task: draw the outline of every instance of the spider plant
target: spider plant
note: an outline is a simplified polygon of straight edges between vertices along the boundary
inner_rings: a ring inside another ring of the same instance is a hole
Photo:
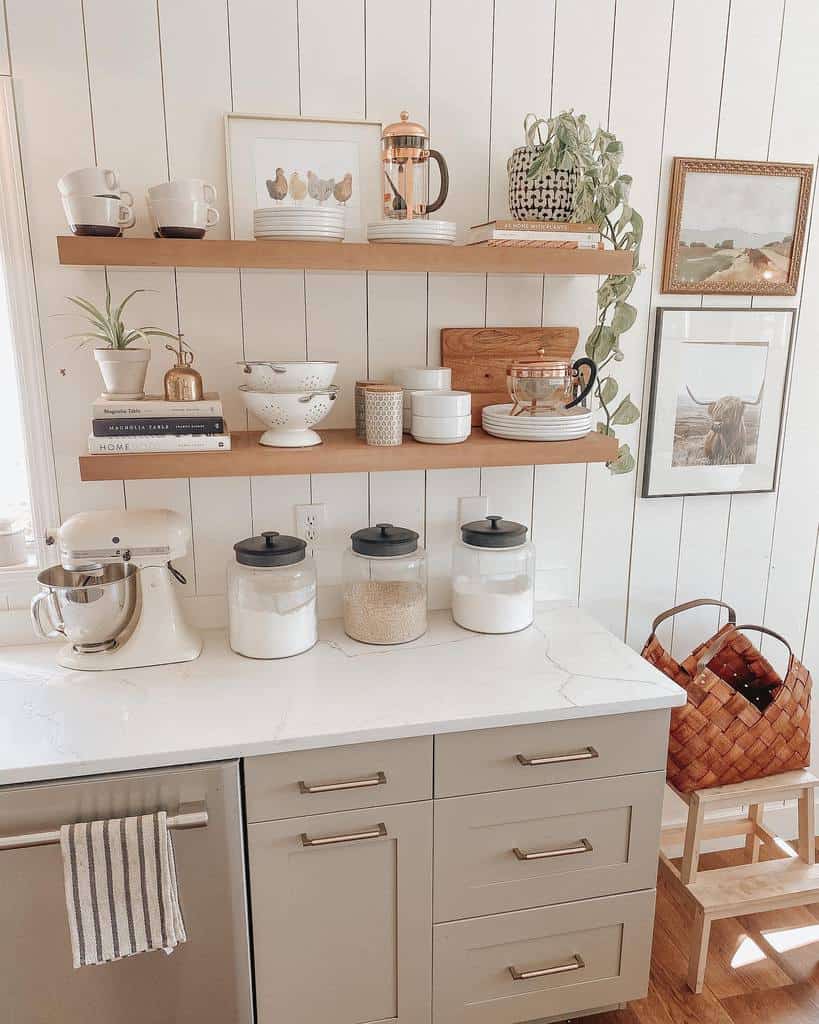
[[[90,328],[68,336],[79,340],[83,344],[92,344],[97,348],[101,347],[119,351],[124,350],[138,339],[149,343],[151,337],[163,337],[178,341],[178,335],[152,326],[127,328],[123,320],[123,312],[128,302],[137,294],[148,291],[147,289],[137,289],[131,292],[116,307],[112,303],[110,286],[106,280],[105,307],[103,311],[86,298],[68,296],[68,300],[81,309]]]

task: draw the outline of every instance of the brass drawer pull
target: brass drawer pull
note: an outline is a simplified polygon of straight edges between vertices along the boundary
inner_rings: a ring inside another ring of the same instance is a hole
[[[382,822],[372,829],[356,833],[334,835],[312,838],[305,833],[300,836],[302,847],[318,847],[353,841],[379,838],[387,836],[387,826]]]
[[[373,787],[388,783],[384,772],[380,771],[369,777],[322,784],[309,785],[303,780],[299,781],[298,786],[301,794],[316,794]]]
[[[516,847],[513,852],[518,860],[525,861],[545,859],[569,855],[586,853],[593,851],[593,846],[587,838],[582,838],[577,845],[570,847],[548,850],[526,852]]]
[[[585,967],[585,962],[579,954],[574,954],[573,959],[568,963],[563,964],[550,967],[526,971],[521,971],[513,965],[508,968],[511,975],[515,981],[526,980],[543,977],[562,974],[578,970]]]
[[[557,755],[537,755],[531,758],[521,754],[516,754],[516,760],[523,766],[535,766],[559,764],[588,760],[599,757],[597,750],[590,746],[588,746],[579,751]]]

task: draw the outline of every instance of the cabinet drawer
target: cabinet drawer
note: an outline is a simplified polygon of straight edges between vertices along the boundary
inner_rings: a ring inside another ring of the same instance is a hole
[[[440,922],[566,902],[632,890],[654,888],[665,772],[642,774],[435,801],[434,919]]]
[[[245,784],[247,817],[250,822],[282,819],[290,817],[430,799],[432,795],[432,737],[413,738],[276,754],[251,758],[245,760]]]
[[[556,1018],[641,997],[647,992],[655,892],[651,890],[434,926],[434,969],[433,1024],[514,1024],[546,1017]]]
[[[435,737],[435,796],[441,797],[519,788],[664,769],[668,734],[669,711],[662,710],[440,735]]]
[[[249,825],[248,839],[258,1024],[362,1024],[400,1019],[401,1024],[428,1024],[431,998],[431,959],[432,807],[430,801]]]

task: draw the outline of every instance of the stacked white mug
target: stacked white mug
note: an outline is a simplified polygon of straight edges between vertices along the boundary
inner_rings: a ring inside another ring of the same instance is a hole
[[[214,205],[218,194],[212,184],[197,178],[177,179],[148,188],[147,193],[148,204],[157,237],[197,239],[204,237],[205,233],[219,222],[219,213]]]
[[[111,168],[87,167],[67,173],[57,182],[67,220],[73,234],[89,236],[118,237],[125,228],[134,227],[133,198],[130,193],[120,188],[118,175]]]

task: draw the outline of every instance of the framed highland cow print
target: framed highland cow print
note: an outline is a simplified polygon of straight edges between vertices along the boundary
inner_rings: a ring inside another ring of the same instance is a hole
[[[809,165],[676,157],[673,167],[662,289],[666,293],[758,295],[792,295],[796,293],[805,234],[813,166]]]
[[[775,489],[781,441],[794,311],[788,309],[658,308],[642,497],[771,491]]]

